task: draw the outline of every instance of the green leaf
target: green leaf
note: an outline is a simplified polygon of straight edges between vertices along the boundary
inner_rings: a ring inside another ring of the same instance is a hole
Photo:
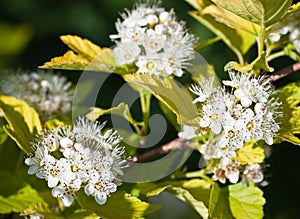
[[[241,183],[240,183],[228,186],[229,194],[229,198],[230,208],[234,217],[237,219],[258,219],[263,218],[264,214],[263,210],[263,206],[266,202],[264,198],[263,197],[263,193],[259,188],[254,186],[254,184],[251,184],[247,186],[245,186]]]
[[[26,209],[21,212],[22,217],[23,216],[30,215],[40,215],[44,217],[44,218],[51,219],[63,219],[67,218],[57,212],[54,211],[49,209],[48,205],[45,203],[35,203],[31,205]],[[77,217],[74,217],[71,219],[75,218]],[[83,218],[85,217],[80,217]]]
[[[265,70],[268,72],[273,72],[274,70],[273,68],[268,65],[266,58],[266,52],[262,52],[254,61],[247,65],[242,65],[234,61],[228,62],[224,68],[225,71],[227,71],[231,69],[234,69],[241,72],[249,72],[253,70],[257,72],[261,72],[261,69]]]
[[[46,62],[43,66],[39,66],[42,68],[67,69],[72,70],[93,70],[98,71],[111,72],[116,69],[115,59],[112,50],[108,48],[101,48],[87,39],[83,39],[77,36],[65,35],[60,37],[63,42],[72,50],[67,52],[62,56],[53,58],[50,62]]]
[[[131,75],[124,75],[125,80],[131,83],[147,88],[156,98],[162,102],[172,111],[176,114],[178,123],[182,124],[191,120],[198,116],[196,104],[192,104],[193,98],[185,87],[181,86],[173,79],[166,77],[162,77],[146,74],[135,74]]]
[[[212,189],[211,189],[209,205],[209,210],[208,208],[209,214],[209,218],[224,219],[232,219],[234,218],[230,210],[229,203],[229,197],[228,186],[223,187],[219,187],[218,183],[214,183]]]
[[[96,202],[92,196],[88,196],[81,190],[79,190],[76,195],[78,202],[83,208],[96,214],[99,216],[111,219],[118,219],[122,216],[122,219],[130,219],[143,216],[153,212],[159,209],[159,207],[142,201],[136,197],[130,195],[122,191],[118,191],[112,194],[104,205],[100,205]]]
[[[34,203],[44,203],[43,199],[38,195],[37,191],[32,188],[28,185],[25,186],[19,190],[18,190],[16,194],[6,197],[0,196],[0,213],[3,214],[7,214],[13,212],[20,212],[24,210]]]
[[[208,210],[207,208],[202,201],[200,201],[194,198],[192,194],[188,191],[180,187],[172,187],[172,189],[175,193],[177,197],[188,204],[195,209],[198,214],[204,219],[207,219],[208,217]]]
[[[196,51],[200,51],[200,50],[213,44],[219,41],[220,40],[222,39],[218,36],[204,41],[199,42],[199,44],[194,48]]]
[[[91,120],[95,120],[102,115],[111,114],[117,115],[122,117],[129,121],[131,124],[138,125],[142,125],[142,123],[140,122],[138,122],[132,118],[130,110],[127,104],[123,103],[120,103],[118,106],[110,108],[111,109],[104,109],[96,107],[91,108],[91,110],[86,116],[87,118]]]
[[[229,26],[223,22],[227,19],[226,17],[228,16],[232,18],[233,16],[225,12],[223,12],[227,14],[222,14],[223,19],[219,18],[219,8],[217,14],[215,13],[210,14],[205,12],[205,9],[208,13],[210,9],[211,11],[215,6],[211,7],[211,9],[207,8],[213,5],[210,1],[204,0],[187,0],[187,2],[191,4],[197,11],[192,11],[188,13],[209,29],[223,40],[232,51],[236,54],[239,59],[242,59],[242,55],[246,53],[256,41],[255,36],[248,31],[244,31],[240,28],[232,28],[232,25]],[[256,26],[252,24],[250,26],[246,27],[252,29]],[[234,21],[236,19],[230,19]],[[233,23],[238,23],[237,21]],[[221,19],[221,21],[218,20]]]
[[[213,16],[215,19],[217,21],[224,24],[233,29],[235,29],[247,32],[252,34],[253,35],[258,36],[261,32],[261,27],[258,25],[242,18],[227,10],[216,5],[209,5],[209,6],[205,8],[202,12],[202,14],[207,14]]]
[[[270,0],[230,0],[232,1],[224,0],[212,0],[215,4],[226,9],[227,10],[235,14],[248,21],[258,24],[260,26],[265,26],[267,27],[283,18],[287,12],[292,3],[292,0],[276,0],[278,1]]]
[[[208,210],[205,204],[208,203],[209,195],[210,185],[207,181],[199,179],[194,179],[186,181],[179,181],[163,183],[167,185],[159,185],[152,183],[142,183],[138,184],[140,191],[148,197],[151,196],[155,196],[166,190],[171,193],[175,195],[180,199],[188,204],[192,207],[204,218],[208,218]]]
[[[258,146],[256,141],[250,141],[246,143],[245,144],[242,148],[237,151],[237,155],[236,159],[239,163],[243,164],[247,164],[249,165],[258,163],[262,163],[265,157],[264,150],[259,144]]]
[[[231,50],[239,57],[246,53],[255,42],[255,37],[254,35],[244,31],[233,29],[229,27],[223,23],[216,21],[214,17],[211,15],[207,14],[203,14],[200,12],[196,11],[192,11],[188,13],[205,26],[222,39]]]
[[[8,96],[0,95],[0,107],[3,110],[5,119],[9,124],[3,127],[7,133],[18,145],[24,152],[29,153],[32,151],[30,144],[31,141],[33,141],[36,134],[42,131],[42,126],[40,121],[37,112],[24,101],[16,98],[12,96]]]
[[[278,96],[279,99],[282,103],[282,108],[283,116],[278,119],[279,125],[280,123],[281,128],[279,132],[279,138],[284,141],[287,141],[294,144],[299,145],[300,145],[300,141],[299,137],[295,136],[300,134],[300,105],[299,107],[300,101],[300,82],[293,82],[279,89]]]

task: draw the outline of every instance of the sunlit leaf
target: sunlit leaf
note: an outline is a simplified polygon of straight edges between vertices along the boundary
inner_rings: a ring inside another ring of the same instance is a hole
[[[258,144],[254,141],[250,141],[246,143],[245,144],[242,148],[237,151],[237,155],[236,159],[239,163],[243,164],[247,164],[249,165],[258,163],[262,163],[265,157],[264,150],[261,146],[257,145]]]
[[[196,51],[200,51],[200,50],[213,44],[219,41],[220,40],[222,39],[218,36],[204,41],[200,41],[199,43],[195,48]]]
[[[226,219],[232,219],[234,218],[230,210],[229,205],[229,197],[228,186],[223,187],[219,187],[218,183],[214,183],[212,187],[210,195],[209,208],[208,207],[209,214],[209,218]]]
[[[100,71],[111,72],[116,69],[115,59],[111,49],[107,48],[102,48],[93,43],[87,39],[83,39],[77,36],[67,35],[63,35],[65,36],[61,36],[61,40],[72,50],[67,52],[63,56],[54,58],[50,62],[46,62],[41,68],[69,69],[70,70],[89,70]]]
[[[208,210],[205,203],[208,203],[209,196],[210,184],[206,181],[199,179],[194,179],[186,181],[177,181],[165,183],[161,183],[167,185],[157,185],[153,183],[142,183],[138,186],[142,194],[144,194],[149,197],[150,196],[154,196],[159,195],[162,191],[167,191],[175,195],[180,199],[188,204],[192,207],[204,218],[208,218]]]
[[[263,210],[263,206],[266,202],[264,198],[263,197],[263,192],[257,187],[252,184],[246,186],[241,183],[240,183],[228,186],[229,196],[229,202],[231,211],[233,215],[236,219],[258,219],[263,218],[264,214]]]
[[[0,95],[0,107],[3,110],[5,119],[9,124],[3,127],[7,133],[18,145],[23,151],[28,153],[31,152],[30,142],[33,141],[36,134],[42,131],[42,126],[39,117],[38,113],[24,101],[16,98],[12,96],[8,96]]]
[[[200,12],[196,11],[192,11],[188,13],[218,36],[222,38],[222,39],[233,52],[239,57],[246,53],[255,42],[255,37],[254,35],[244,31],[233,29],[224,24],[217,21],[215,19],[212,15],[207,14],[203,14]]]
[[[17,191],[16,194],[6,197],[0,196],[0,213],[3,214],[7,214],[13,212],[20,212],[24,210],[34,203],[44,203],[43,199],[39,196],[37,191],[32,188],[28,185],[27,185]]]
[[[180,187],[172,187],[172,189],[175,193],[177,197],[188,204],[195,209],[198,214],[204,219],[207,219],[208,217],[208,210],[207,208],[202,201],[200,201],[194,198],[192,194],[188,191]]]
[[[242,65],[236,62],[232,61],[227,63],[225,67],[224,66],[225,71],[227,71],[231,69],[234,69],[241,72],[249,72],[253,70],[259,72],[261,72],[262,69],[268,72],[273,72],[274,70],[274,68],[270,67],[267,62],[266,57],[266,53],[264,52],[262,52],[254,61],[247,65]]]
[[[181,86],[173,79],[165,77],[160,77],[148,74],[134,74],[130,75],[123,76],[127,82],[131,83],[147,88],[157,99],[161,101],[172,111],[176,114],[177,118],[177,122],[180,124],[190,121],[198,116],[197,111],[197,107],[192,103],[193,99],[189,92],[185,87]]]
[[[215,5],[211,5],[207,7],[202,11],[202,14],[207,14],[213,16],[218,22],[223,23],[229,27],[233,29],[235,29],[251,33],[252,34],[258,36],[261,32],[261,27],[258,25],[242,18],[231,12]]]
[[[142,201],[136,197],[131,196],[131,195],[121,191],[118,191],[112,194],[104,205],[100,205],[96,202],[92,196],[88,196],[81,190],[79,190],[76,195],[79,203],[83,208],[96,214],[102,217],[112,219],[119,219],[121,215],[122,219],[130,219],[143,216],[155,211],[159,209],[159,207]]]
[[[64,219],[65,217],[59,213],[54,211],[50,209],[46,203],[33,203],[26,209],[21,212],[21,214],[22,216],[37,215],[39,216],[40,215],[45,218],[50,219]],[[73,218],[75,218],[74,216]],[[82,218],[84,218],[83,216]]]
[[[224,0],[211,0],[219,6],[222,7],[246,20],[253,22],[261,26],[268,26],[282,19],[287,12],[292,3],[292,0],[279,0],[275,1],[271,0],[230,0],[232,1]]]
[[[283,116],[278,119],[281,129],[279,132],[279,137],[281,140],[290,142],[297,145],[300,145],[300,140],[298,136],[296,136],[300,134],[300,105],[299,107],[300,101],[300,82],[296,82],[285,85],[284,87],[283,87],[279,89],[278,95],[279,99],[282,103],[282,108]]]
[[[91,120],[95,120],[102,115],[111,114],[117,115],[122,117],[129,121],[132,124],[141,125],[141,123],[133,119],[129,108],[127,104],[123,103],[120,103],[118,106],[107,109],[104,109],[96,107],[91,108],[91,110],[86,116],[87,118]]]

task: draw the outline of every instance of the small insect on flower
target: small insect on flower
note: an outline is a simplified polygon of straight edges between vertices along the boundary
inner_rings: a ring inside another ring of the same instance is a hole
[[[110,35],[110,38],[117,44],[113,51],[118,65],[129,65],[133,64],[138,68],[137,72],[144,73],[167,76],[172,74],[181,78],[184,69],[191,65],[188,62],[194,58],[194,52],[193,48],[196,42],[196,38],[186,30],[184,22],[180,22],[176,21],[174,10],[167,11],[159,6],[158,2],[154,1],[147,1],[138,4],[131,10],[125,10],[125,12],[121,14],[121,18],[116,23],[117,34]]]
[[[73,96],[73,92],[72,83],[67,81],[65,77],[57,75],[51,74],[53,72],[39,71],[37,72],[26,73],[16,72],[5,72],[1,79],[0,90],[0,94],[10,95],[25,101],[38,112],[40,116],[43,121],[51,119],[54,115],[64,115],[71,110],[71,103]]]
[[[109,130],[103,133],[104,123],[102,124],[80,117],[77,122],[72,126],[59,126],[49,131],[49,130],[36,137],[36,141],[32,143],[35,152],[25,159],[25,164],[29,166],[28,174],[32,175],[35,174],[38,178],[46,180],[49,188],[51,188],[53,196],[59,198],[64,206],[70,206],[75,199],[76,192],[82,188],[86,194],[94,196],[97,203],[104,204],[109,196],[117,190],[117,186],[123,184],[120,178],[123,174],[123,168],[127,166],[127,162],[124,158],[124,148],[118,145],[122,138],[117,134],[115,130]]]

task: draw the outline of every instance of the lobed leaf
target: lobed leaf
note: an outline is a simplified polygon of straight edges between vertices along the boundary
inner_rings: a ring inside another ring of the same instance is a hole
[[[229,207],[229,197],[228,186],[224,187],[219,187],[218,183],[214,183],[211,190],[209,204],[208,212],[209,214],[209,218],[226,219],[232,219],[234,218]]]
[[[42,66],[39,67],[44,68],[65,69],[72,70],[89,70],[111,72],[116,69],[115,59],[112,50],[108,48],[102,48],[93,43],[87,39],[83,39],[77,36],[68,35],[60,36],[61,40],[72,50],[66,52],[63,56],[52,58],[50,62],[47,62]]]
[[[271,0],[230,0],[232,1],[224,0],[212,0],[215,4],[233,13],[246,20],[257,24],[262,27],[264,26],[267,27],[283,18],[286,14],[288,10],[292,3],[292,0],[279,0],[275,1]]]
[[[105,218],[114,219],[119,219],[121,214],[123,219],[130,219],[140,217],[146,215],[155,211],[159,209],[159,207],[142,201],[136,197],[130,195],[122,191],[118,191],[112,194],[104,205],[100,205],[96,202],[92,196],[88,196],[81,190],[79,190],[76,195],[78,203],[85,209],[98,215]]]
[[[274,70],[274,68],[270,67],[268,64],[266,57],[266,52],[262,52],[256,59],[249,64],[247,65],[242,65],[238,63],[233,61],[229,62],[225,65],[224,70],[227,71],[231,69],[234,69],[241,72],[248,72],[253,70],[259,72],[261,72],[261,69],[263,69],[267,71],[268,72],[273,72]]]
[[[86,116],[87,118],[91,120],[95,120],[102,115],[111,114],[117,115],[122,117],[129,121],[132,124],[137,125],[141,125],[141,122],[136,122],[138,121],[134,120],[132,116],[129,108],[128,105],[122,102],[118,106],[110,108],[111,109],[104,109],[96,107],[91,108],[91,110]]]
[[[229,196],[229,202],[231,211],[233,215],[236,219],[258,219],[263,218],[264,214],[263,210],[263,206],[266,202],[264,198],[263,197],[263,192],[257,187],[253,184],[249,184],[248,186],[245,186],[241,183],[240,183],[228,186]]]
[[[28,185],[26,185],[20,189],[16,192],[16,194],[6,197],[0,196],[0,213],[3,214],[8,214],[12,212],[16,212],[18,213],[24,210],[30,206],[31,204],[38,203],[44,203],[43,199],[39,196],[37,191],[32,188]]]
[[[30,142],[33,141],[36,134],[42,131],[42,126],[39,117],[38,113],[24,101],[11,96],[0,95],[0,108],[2,108],[5,118],[8,123],[4,128],[6,132],[18,145],[25,153],[30,153],[32,149],[31,150]]]
[[[138,186],[142,194],[144,194],[148,197],[151,196],[155,196],[166,190],[171,193],[175,195],[180,199],[188,204],[196,210],[202,218],[208,218],[208,210],[205,203],[208,203],[209,195],[210,185],[207,181],[199,179],[193,179],[186,181],[185,180],[181,181],[164,183],[166,185],[159,185],[152,183],[140,183]]]
[[[131,75],[125,75],[124,78],[127,82],[135,84],[143,87],[149,90],[158,100],[162,102],[172,111],[176,114],[178,123],[182,124],[191,120],[198,116],[196,104],[192,104],[193,98],[189,93],[187,89],[180,85],[173,79],[165,77],[160,77],[152,75],[146,74],[133,74]]]
[[[294,144],[299,145],[300,145],[300,140],[298,136],[296,136],[300,134],[300,105],[299,107],[300,101],[300,82],[295,82],[288,84],[278,90],[278,97],[279,99],[282,103],[282,108],[283,116],[278,119],[281,128],[279,132],[279,138],[284,141],[287,141]]]
[[[236,159],[239,163],[243,164],[247,164],[249,165],[258,163],[262,163],[265,157],[264,150],[261,146],[257,145],[257,142],[255,141],[250,141],[246,143],[245,143],[244,147],[243,147],[237,151],[237,155]]]

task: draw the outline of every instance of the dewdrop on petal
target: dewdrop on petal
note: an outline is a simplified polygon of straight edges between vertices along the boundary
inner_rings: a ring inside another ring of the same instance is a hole
[[[52,191],[53,196],[59,198],[64,206],[70,206],[75,199],[77,190],[83,189],[86,195],[90,195],[94,196],[96,202],[101,205],[105,203],[109,196],[117,190],[117,186],[122,184],[120,177],[124,174],[122,169],[127,166],[127,161],[124,157],[124,148],[118,145],[122,138],[117,134],[116,130],[109,130],[105,132],[103,130],[105,124],[103,124],[80,117],[74,125],[70,126],[59,126],[51,130],[46,131],[38,136],[32,144],[34,150],[33,154],[27,156],[24,163],[29,166],[28,174],[37,176],[37,177],[46,181],[48,186]]]
[[[168,12],[163,8],[159,7],[159,3],[155,1],[145,1],[136,5],[131,11],[127,10],[121,14],[121,19],[117,20],[116,24],[117,34],[110,35],[110,38],[116,43],[116,47],[113,50],[118,65],[136,65],[138,73],[145,73],[157,75],[168,76],[172,74],[176,76],[181,77],[184,72],[183,70],[191,65],[189,62],[194,58],[194,52],[193,48],[196,42],[196,38],[186,30],[184,23],[176,21],[175,13],[172,11]]]

